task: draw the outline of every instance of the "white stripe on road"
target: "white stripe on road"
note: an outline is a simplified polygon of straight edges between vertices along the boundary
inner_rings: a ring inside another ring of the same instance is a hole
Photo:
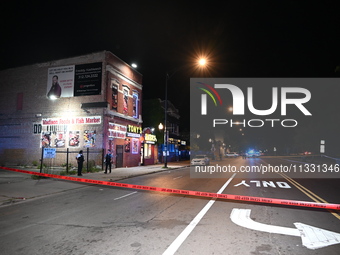
[[[216,200],[214,197],[213,199],[209,201],[206,205],[190,223],[182,232],[173,242],[167,249],[163,254],[164,255],[170,255],[174,254],[186,239],[200,221],[211,207],[214,203]],[[236,174],[235,172],[231,177],[220,189],[217,193],[217,194],[221,194],[224,190],[229,184],[235,176]]]
[[[178,177],[172,179],[174,180],[184,177],[182,176],[180,176]]]
[[[131,195],[137,193],[137,191],[130,193],[120,197],[113,199],[115,200],[119,200],[120,199]]]

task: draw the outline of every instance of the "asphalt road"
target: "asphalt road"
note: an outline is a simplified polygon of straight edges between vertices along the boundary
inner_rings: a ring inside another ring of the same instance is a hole
[[[298,232],[294,223],[303,223],[317,228],[340,233],[340,219],[339,212],[307,208],[214,199],[157,192],[83,184],[81,188],[77,182],[77,188],[71,189],[66,193],[61,193],[0,207],[0,238],[1,254],[168,254],[324,254],[331,255],[340,254],[340,244],[329,245],[329,240],[324,242],[326,247],[314,249],[303,246],[301,236],[282,233],[283,229],[293,233]],[[151,186],[230,194],[308,201],[322,200],[331,203],[340,203],[339,188],[340,178],[316,178],[310,173],[294,178],[288,178],[293,173],[282,173],[227,172],[205,178],[194,175],[195,167],[167,171],[127,179],[121,182]],[[293,162],[286,159],[247,159],[237,158],[213,162],[224,166],[233,165],[238,170],[243,166],[290,166]],[[232,211],[243,226],[234,222],[231,218]],[[244,217],[245,209],[250,209],[250,218]],[[317,243],[315,234],[311,236],[312,242]],[[320,235],[324,235],[321,229],[315,231]],[[340,242],[340,236],[335,235],[336,241]],[[275,228],[277,226],[286,228]]]

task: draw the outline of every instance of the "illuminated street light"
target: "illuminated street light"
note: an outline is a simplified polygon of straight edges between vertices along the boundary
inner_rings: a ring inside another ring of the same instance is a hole
[[[167,123],[168,99],[168,80],[179,70],[183,68],[183,66],[181,67],[176,69],[171,72],[166,72],[165,94],[164,111],[164,154],[164,168],[167,168],[167,162],[168,144],[168,136]],[[206,62],[205,58],[201,58],[197,61],[198,63],[198,65],[204,67],[206,66]]]
[[[133,63],[130,65],[134,68],[137,68],[137,64]]]
[[[200,66],[205,66],[206,64],[206,59],[205,58],[201,58],[198,62]]]

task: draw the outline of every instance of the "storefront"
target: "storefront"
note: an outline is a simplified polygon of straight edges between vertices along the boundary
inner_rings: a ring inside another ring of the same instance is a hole
[[[109,122],[108,135],[109,143],[109,147],[108,147],[111,151],[113,155],[113,165],[116,167],[132,166],[136,166],[140,164],[141,142],[140,140],[142,132],[142,128],[138,126],[132,125],[125,125]]]
[[[143,148],[141,152],[141,161],[142,165],[150,165],[157,164],[158,162],[157,158],[158,152],[158,147],[156,146],[157,140],[156,136],[153,133],[151,128],[145,128],[143,129],[143,133],[142,146]]]

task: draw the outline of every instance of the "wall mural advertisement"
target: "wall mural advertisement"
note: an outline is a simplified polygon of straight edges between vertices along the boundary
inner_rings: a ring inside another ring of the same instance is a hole
[[[52,99],[56,99],[62,97],[69,97],[89,95],[97,95],[101,93],[102,69],[102,63],[98,62],[94,63],[79,65],[73,65],[57,67],[50,68],[48,69],[47,92],[47,97]]]
[[[96,141],[96,130],[84,130],[83,137],[82,139],[80,137],[80,131],[69,131],[68,134],[68,138],[66,132],[42,132],[41,141],[41,147],[46,148],[50,147],[59,148],[65,148],[66,146],[66,142],[68,139],[68,147],[73,148],[81,147],[80,146],[80,142],[82,141],[84,145],[83,148],[88,148],[95,147]]]
[[[91,116],[89,117],[82,117],[60,118],[46,118],[42,119],[42,129],[40,142],[40,146],[44,148],[52,147],[57,148],[67,148],[65,147],[73,148],[82,147],[87,148],[96,147],[96,141],[97,131],[94,124],[101,124],[101,116]],[[72,125],[85,125],[83,131],[77,127]]]

